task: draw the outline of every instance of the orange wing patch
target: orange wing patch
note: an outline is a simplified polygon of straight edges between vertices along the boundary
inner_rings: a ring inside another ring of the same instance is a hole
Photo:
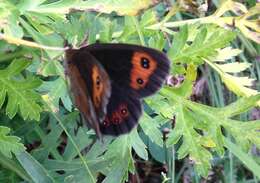
[[[92,69],[92,74],[93,90],[93,97],[94,105],[97,109],[101,104],[101,100],[103,99],[101,99],[104,88],[103,81],[102,83],[102,78],[100,74],[100,72],[97,66],[95,64]]]
[[[130,76],[131,80],[130,85],[132,88],[137,90],[142,89],[144,88],[149,80],[149,78],[153,73],[157,67],[157,63],[151,56],[146,53],[142,52],[135,52],[132,57],[132,58],[131,62],[133,66],[131,70]]]

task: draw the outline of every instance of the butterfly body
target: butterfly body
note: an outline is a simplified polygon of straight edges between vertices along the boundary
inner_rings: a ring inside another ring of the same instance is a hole
[[[66,69],[71,85],[72,91],[76,105],[79,109],[90,126],[95,129],[99,137],[101,134],[116,135],[127,133],[136,126],[142,113],[142,107],[141,102],[142,98],[150,95],[156,92],[162,85],[168,75],[170,66],[169,61],[165,54],[159,51],[149,48],[135,45],[125,44],[94,44],[78,49],[71,49],[66,52]]]

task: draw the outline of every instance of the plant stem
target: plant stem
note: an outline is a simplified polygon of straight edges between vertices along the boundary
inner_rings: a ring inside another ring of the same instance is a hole
[[[74,147],[78,154],[85,167],[86,171],[86,173],[90,176],[91,180],[92,183],[95,183],[95,180],[89,168],[85,159],[82,155],[76,143],[73,139],[71,135],[69,133],[59,117],[56,113],[52,112],[49,102],[45,99],[42,100],[45,102],[47,107],[49,111],[51,111],[52,114],[64,131]]]
[[[171,178],[171,182],[174,183],[175,183],[175,150],[174,145],[171,149],[172,153],[172,168],[171,172],[172,170]]]
[[[0,33],[0,40],[3,40],[11,44],[27,46],[29,47],[42,49],[49,50],[60,51],[64,51],[69,48],[66,48],[54,47],[42,45],[37,43],[21,39],[6,35],[2,33]]]

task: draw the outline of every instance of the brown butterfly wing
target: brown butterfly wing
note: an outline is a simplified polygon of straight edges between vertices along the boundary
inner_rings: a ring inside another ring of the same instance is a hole
[[[119,86],[114,82],[112,85],[112,92],[111,99],[108,104],[107,109],[107,114],[105,119],[101,125],[100,124],[100,129],[102,134],[113,135],[117,136],[123,134],[130,132],[137,124],[138,121],[142,113],[142,108],[140,99],[136,95],[136,94],[130,91],[126,91]]]
[[[122,88],[125,88],[125,90],[130,90],[136,93],[137,96],[141,98],[151,95],[160,89],[166,78],[169,73],[170,63],[168,58],[164,53],[154,49],[141,46],[126,44],[94,44],[86,47],[87,50],[101,63],[107,72],[110,77],[110,79]]]
[[[140,117],[142,112],[141,103],[141,98],[151,95],[160,89],[166,78],[169,73],[170,63],[167,57],[164,53],[153,49],[140,46],[125,44],[95,44],[82,48],[87,50],[100,62],[107,72],[109,74],[112,85],[112,93],[107,108],[107,115],[100,127],[102,134],[118,135],[126,133],[136,126]],[[127,111],[125,113],[121,111]]]
[[[99,137],[101,136],[99,124],[103,123],[106,113],[107,109],[107,105],[111,94],[111,88],[110,81],[109,77],[107,73],[100,63],[86,50],[77,50],[71,49],[66,52],[66,72],[69,78],[72,92],[76,105],[81,112],[84,118],[88,123],[96,132]]]

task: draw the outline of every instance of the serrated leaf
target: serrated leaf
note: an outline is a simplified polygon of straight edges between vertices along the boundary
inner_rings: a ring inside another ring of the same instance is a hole
[[[204,59],[211,67],[219,73],[222,80],[228,88],[230,90],[235,93],[239,96],[245,96],[247,97],[255,95],[258,93],[257,90],[252,89],[247,87],[248,86],[252,86],[254,79],[247,77],[242,77],[234,76],[225,72],[224,69],[226,69],[228,73],[228,68],[222,65],[214,63],[214,61],[209,61],[211,60]],[[238,72],[242,69],[244,69],[249,66],[246,64],[242,64],[242,66],[238,67],[234,67],[231,69],[231,72]],[[258,102],[258,106],[260,106],[260,102]],[[240,65],[237,62],[236,66]]]
[[[218,67],[223,71],[229,73],[237,73],[243,71],[247,69],[252,65],[248,63],[242,63],[234,62],[234,63],[218,64]]]
[[[183,40],[185,40],[184,44],[185,43],[191,35],[187,35],[189,31],[185,31],[185,35],[182,31],[175,35],[176,39],[179,40],[184,39],[180,42],[182,42],[181,46],[174,46],[174,45],[178,44],[173,41],[173,46],[170,50],[168,55],[173,61],[174,62],[181,62],[186,63],[202,61],[202,58],[212,57],[216,54],[218,49],[225,47],[230,41],[234,39],[235,35],[233,32],[228,31],[221,28],[213,29],[212,32],[211,32],[207,34],[207,30],[205,27],[201,27],[196,33],[197,34],[195,38],[190,46],[186,44],[187,45],[183,46]]]
[[[247,77],[238,77],[226,74],[222,74],[221,77],[223,81],[229,89],[235,93],[240,96],[247,96],[247,97],[255,95],[258,93],[256,90],[250,88],[244,87],[247,86],[251,86],[252,84],[253,79],[251,79]],[[258,104],[259,106],[260,104],[260,103]]]
[[[256,5],[249,9],[250,10],[236,19],[237,23],[236,25],[245,36],[250,39],[254,41],[259,44],[260,42],[260,36],[259,19],[256,18],[259,16],[260,8],[260,3],[256,3]],[[237,4],[239,4],[242,6],[244,6],[240,3]]]
[[[247,111],[254,106],[255,106],[260,99],[260,94],[257,94],[257,95],[249,97],[242,97],[240,98],[236,101],[218,110],[222,116],[230,117],[235,116],[243,112],[243,111]]]
[[[175,144],[179,141],[182,136],[184,132],[184,126],[182,122],[182,116],[181,116],[176,119],[176,121],[175,126],[171,132],[169,133],[166,143],[167,147],[168,147]],[[181,115],[179,111],[176,108],[176,113],[177,115]]]
[[[10,133],[10,128],[2,126],[0,126],[0,150],[2,154],[9,158],[10,158],[12,157],[12,153],[17,154],[18,154],[25,150],[25,148],[23,144],[19,142],[21,138],[14,136],[7,135]]]
[[[211,160],[212,156],[208,150],[207,150],[203,147],[204,143],[205,142],[201,143],[201,138],[205,138],[204,137],[199,135],[195,130],[192,123],[194,121],[187,114],[188,111],[181,105],[178,105],[178,107],[176,113],[176,125],[177,129],[176,132],[182,136],[183,141],[177,152],[178,153],[178,157],[179,159],[183,158],[189,154],[191,160],[192,159],[195,163],[195,167],[200,175],[205,176],[207,176],[210,165],[209,161]],[[180,135],[172,135],[167,140],[167,144],[171,146],[171,143],[175,143],[180,139]],[[174,134],[174,129],[172,133],[173,134]]]
[[[236,85],[237,84],[243,86],[252,86],[253,82],[255,79],[250,78],[245,76],[246,77],[238,77],[226,74],[224,74],[223,76],[222,74],[223,80],[226,84],[229,82],[232,84]]]
[[[7,98],[7,102],[6,111],[7,115],[12,119],[19,110],[23,118],[33,120],[33,119],[38,120],[40,119],[40,113],[42,109],[38,103],[40,96],[32,90],[41,85],[41,80],[34,78],[20,79],[16,79],[15,76],[28,66],[31,63],[25,60],[21,59],[19,60],[15,60],[5,69],[0,71],[0,104],[3,104],[4,99]]]
[[[226,47],[222,49],[220,49],[219,48],[218,53],[214,58],[210,58],[210,60],[214,61],[223,62],[232,58],[235,56],[239,55],[242,51],[243,50],[238,49],[234,49],[231,47]]]
[[[166,143],[170,146],[174,145],[178,140],[182,139],[182,143],[177,151],[178,155],[178,158],[183,158],[189,154],[190,158],[195,162],[195,168],[200,175],[207,176],[207,173],[210,167],[209,161],[211,160],[212,156],[209,150],[203,147],[204,146],[212,150],[216,150],[219,155],[224,155],[224,135],[220,129],[224,127],[229,133],[240,145],[243,149],[247,150],[254,143],[258,148],[260,145],[259,131],[260,125],[259,121],[244,122],[236,120],[229,119],[236,115],[246,111],[255,106],[260,97],[260,95],[242,99],[228,106],[221,108],[217,108],[204,105],[190,101],[176,94],[172,88],[166,87],[160,92],[170,100],[175,101],[176,109],[175,113],[176,117],[176,121],[175,128],[171,131]],[[199,133],[194,129],[199,129],[203,131],[203,133]]]

